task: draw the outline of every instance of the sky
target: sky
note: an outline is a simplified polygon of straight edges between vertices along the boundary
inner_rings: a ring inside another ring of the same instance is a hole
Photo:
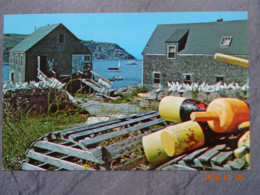
[[[108,13],[64,14],[35,14],[13,15],[4,15],[4,33],[30,34],[37,28],[48,25],[62,23],[75,35],[80,39],[85,40],[92,40],[96,42],[108,42],[117,44],[138,59],[142,58],[142,52],[150,37],[158,24],[173,24],[190,23],[213,22],[222,17],[223,21],[242,20],[248,20],[247,12],[158,12],[156,13]]]

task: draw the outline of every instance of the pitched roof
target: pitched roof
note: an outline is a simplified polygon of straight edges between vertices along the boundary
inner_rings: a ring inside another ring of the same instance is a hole
[[[60,23],[58,24],[50,25],[42,27],[39,28],[26,38],[23,40],[10,50],[10,51],[15,52],[25,52],[35,45],[37,43],[52,31],[60,25],[62,24]]]
[[[165,43],[171,41],[176,41],[180,36],[184,34],[185,29],[188,29],[189,31],[188,37],[184,49],[178,53],[181,54],[212,54],[216,52],[224,53],[234,55],[248,55],[247,30],[247,20],[241,20],[239,21],[216,22],[206,23],[177,24],[170,24],[158,25],[149,40],[146,46],[143,51],[144,54],[166,54],[166,48]],[[220,46],[221,40],[223,36],[232,36],[232,41],[230,47]]]

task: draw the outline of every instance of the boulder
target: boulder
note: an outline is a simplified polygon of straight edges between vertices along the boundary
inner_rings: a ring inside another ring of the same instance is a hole
[[[157,93],[155,91],[151,91],[147,93],[147,98],[146,96],[147,100],[156,100],[157,96]]]
[[[144,108],[146,108],[150,106],[150,102],[148,100],[144,99],[139,102],[139,107]]]

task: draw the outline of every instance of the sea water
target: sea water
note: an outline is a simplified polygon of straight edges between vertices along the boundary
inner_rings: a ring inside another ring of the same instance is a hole
[[[111,68],[118,67],[119,61],[119,60],[93,60],[93,71],[104,77],[108,79],[114,77],[118,77],[122,76],[124,80],[120,80],[112,81],[113,83],[112,88],[114,89],[118,89],[122,87],[133,85],[139,85],[142,81],[142,61],[132,61],[137,64],[135,65],[127,65],[127,61],[128,62],[132,60],[120,60],[120,66],[119,71],[108,71],[108,68]],[[8,81],[9,79],[9,65],[6,61],[3,65],[3,81]]]

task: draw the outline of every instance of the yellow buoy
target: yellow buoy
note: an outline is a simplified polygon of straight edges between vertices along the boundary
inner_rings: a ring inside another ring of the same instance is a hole
[[[246,59],[241,58],[233,56],[220,53],[215,53],[214,55],[214,59],[220,61],[232,64],[241,66],[246,67],[248,67],[249,61]]]
[[[248,130],[238,141],[238,148],[234,150],[234,153],[235,157],[239,158],[240,157],[245,156],[246,152],[246,151],[250,149],[250,134]]]
[[[145,153],[146,157],[150,164],[155,165],[159,164],[165,161],[170,157],[174,155],[175,150],[174,141],[173,137],[169,135],[170,134],[165,131],[161,130],[154,133],[144,136],[142,139],[143,148]]]
[[[185,122],[167,127],[164,130],[168,132],[174,139],[175,147],[175,151],[174,155],[179,155],[195,149],[205,144],[205,137],[203,131],[201,127],[197,122],[192,121],[188,121],[186,122]]]
[[[225,132],[229,133],[237,130],[239,125],[243,122],[248,121],[249,121],[249,108],[247,104],[243,101],[235,98],[219,98],[214,100],[209,104],[206,112],[193,112],[190,116],[193,121],[207,121],[210,128],[214,131],[218,133],[223,133]]]
[[[178,123],[190,120],[190,115],[192,112],[199,111],[205,111],[207,107],[207,105],[203,103],[196,100],[184,98],[185,97],[166,96],[160,101],[159,108],[159,112],[161,117],[167,121]]]

